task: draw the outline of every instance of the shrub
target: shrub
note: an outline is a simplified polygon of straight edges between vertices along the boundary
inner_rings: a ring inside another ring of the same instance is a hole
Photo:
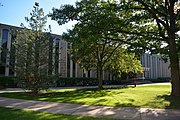
[[[58,77],[58,75],[55,79],[57,82],[57,87],[73,86],[94,86],[98,85],[98,79],[96,78],[89,78],[81,77],[77,78],[71,77],[73,78],[67,77],[68,78],[64,77]],[[103,80],[103,85],[118,85],[122,83],[122,81],[118,80]]]
[[[36,78],[31,77],[33,78],[24,79],[20,79],[18,83],[18,86],[27,90],[29,90],[34,94],[38,94],[40,90],[46,90],[50,88],[51,87],[55,87],[56,85],[56,81],[53,81],[55,80],[51,77],[53,76],[40,76]]]
[[[89,78],[81,77],[77,78],[71,77],[73,78],[67,77],[68,78],[62,77],[57,77],[55,80],[57,81],[57,85],[58,87],[71,86],[93,86],[98,84],[98,80],[95,78]]]
[[[2,88],[13,87],[17,87],[17,78],[15,77],[4,76],[0,76],[0,85]]]
[[[171,78],[169,77],[159,77],[156,79],[150,79],[150,81],[154,83],[165,82],[170,82]]]

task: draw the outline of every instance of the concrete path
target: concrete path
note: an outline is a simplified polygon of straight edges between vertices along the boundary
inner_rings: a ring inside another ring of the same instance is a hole
[[[15,99],[0,97],[0,106],[12,108],[40,111],[45,112],[61,114],[79,115],[82,116],[91,116],[101,118],[114,118],[119,119],[138,120],[180,120],[180,110],[164,109],[141,108],[121,107],[117,107],[97,106],[93,106],[77,104],[63,103],[50,102],[36,101],[29,100]]]

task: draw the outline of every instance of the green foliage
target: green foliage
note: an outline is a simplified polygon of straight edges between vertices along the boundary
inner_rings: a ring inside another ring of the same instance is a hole
[[[166,82],[170,82],[171,80],[171,78],[167,77],[159,77],[156,79],[150,79],[151,82],[155,83]]]
[[[16,87],[17,83],[17,79],[18,78],[14,77],[0,76],[0,87]]]
[[[38,94],[39,92],[39,91],[43,90],[47,90],[51,87],[55,87],[57,84],[55,80],[50,76],[44,75],[46,76],[39,76],[37,80],[37,78],[32,78],[34,77],[26,79],[22,79],[18,81],[18,86],[22,88],[25,88],[27,90],[31,90],[33,94]]]
[[[57,80],[57,86],[93,86],[98,84],[98,82],[97,78],[87,78],[83,77],[79,78],[67,78],[59,77],[55,80]]]
[[[171,64],[171,71],[173,87],[173,91],[177,91],[179,93],[174,93],[172,94],[180,96],[180,87],[175,86],[180,83],[179,73],[179,37],[178,33],[180,29],[180,14],[180,7],[179,9],[180,4],[178,0],[119,0],[121,1],[113,0],[83,0],[76,3],[76,7],[69,5],[64,6],[59,9],[53,9],[53,14],[49,15],[53,18],[52,19],[57,21],[60,25],[65,23],[71,20],[76,20],[80,22],[75,27],[79,26],[84,29],[80,29],[73,33],[77,37],[81,37],[80,35],[89,34],[91,38],[102,38],[108,40],[115,41],[119,41],[120,44],[125,44],[129,51],[132,51],[139,54],[139,55],[146,51],[152,54],[157,54],[159,53],[163,55],[163,57],[169,57]],[[79,35],[79,30],[82,34]],[[73,7],[73,13],[71,11]],[[90,37],[83,37],[86,38]]]
[[[122,49],[117,49],[114,54],[115,54],[110,60],[110,66],[108,66],[108,69],[112,71],[113,74],[114,72],[114,74],[119,76],[117,77],[122,77],[120,76],[122,73],[126,73],[127,75],[131,73],[132,74],[136,75],[138,72],[141,73],[143,72],[143,70],[142,66],[140,62],[137,58],[135,54],[136,53],[130,53]]]
[[[119,19],[117,15],[121,12],[113,5],[117,2],[112,0],[113,1],[94,0],[90,1],[86,0],[81,1],[76,3],[76,6],[66,5],[63,6],[59,9],[53,9],[53,14],[50,14],[51,18],[56,21],[61,25],[71,20],[77,20],[77,23],[72,30],[69,30],[68,33],[64,33],[63,36],[64,39],[71,43],[69,52],[71,56],[71,58],[80,64],[80,66],[86,70],[95,69],[98,71],[97,76],[99,80],[99,88],[103,87],[102,86],[102,71],[107,69],[107,65],[110,69],[112,64],[113,64],[120,59],[109,60],[117,55],[115,51],[121,48],[118,54],[126,54],[128,56],[127,50],[128,46],[125,44],[131,41],[131,38],[128,36],[124,36],[113,31],[116,26],[123,27],[124,18]],[[137,73],[138,70],[140,70],[140,63],[133,67],[139,66],[138,67],[137,71],[131,70],[133,72]],[[121,67],[117,67],[114,70],[122,71]],[[129,69],[131,68],[125,67],[122,69]],[[119,12],[118,14],[115,12]],[[125,51],[127,52],[120,52]],[[123,57],[120,58],[123,59]]]
[[[52,47],[53,41],[52,36],[47,31],[45,28],[45,25],[47,21],[47,16],[44,16],[43,8],[39,8],[39,4],[35,2],[35,4],[31,13],[30,12],[31,17],[30,18],[26,17],[25,19],[29,25],[30,28],[26,28],[22,23],[22,29],[17,31],[15,31],[16,35],[15,41],[13,43],[15,50],[15,71],[17,74],[17,76],[20,80],[20,86],[33,92],[33,94],[38,94],[39,91],[43,89],[47,89],[51,86],[51,82],[49,83],[48,73],[50,76],[52,73],[52,63],[51,66],[53,53],[52,54],[53,45]]]

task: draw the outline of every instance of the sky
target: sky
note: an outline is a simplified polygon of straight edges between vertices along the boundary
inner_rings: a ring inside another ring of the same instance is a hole
[[[2,6],[0,6],[0,23],[5,24],[16,26],[20,27],[21,22],[22,23],[26,25],[25,17],[30,17],[30,13],[33,9],[35,2],[38,2],[41,9],[42,7],[44,11],[46,15],[47,14],[51,12],[53,7],[58,8],[60,8],[60,6],[66,4],[70,4],[75,5],[75,2],[78,0],[0,0],[0,4],[1,2]],[[52,33],[61,35],[62,33],[67,31],[67,29],[71,29],[75,22],[71,21],[71,22],[64,24],[66,25],[59,26],[56,21],[54,21],[49,18],[48,17],[47,28],[50,24],[51,25]]]

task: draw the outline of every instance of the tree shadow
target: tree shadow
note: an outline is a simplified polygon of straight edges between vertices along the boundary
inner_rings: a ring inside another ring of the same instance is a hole
[[[49,91],[41,94],[37,96],[33,96],[28,94],[24,92],[12,93],[1,93],[0,96],[5,97],[15,98],[31,100],[37,100],[53,102],[61,102],[70,103],[74,103],[74,102],[82,104],[86,103],[86,102],[82,100],[87,99],[89,100],[87,100],[88,104],[92,104],[99,105],[102,103],[107,102],[109,102],[109,99],[104,99],[104,97],[111,96],[114,94],[120,94],[124,92],[120,91],[114,91],[112,90],[122,89],[126,89],[129,87],[119,87],[117,88],[106,88],[102,90],[100,90],[97,88],[91,88],[79,89],[63,91],[64,90],[56,91]],[[93,101],[90,100],[93,99]]]
[[[165,108],[172,109],[180,109],[180,97],[177,97],[169,95],[160,95],[162,96],[157,96],[157,99],[164,99],[166,101],[170,102],[170,104],[166,106],[165,107]]]
[[[163,95],[159,95],[154,98],[153,99],[152,103],[151,101],[143,105],[144,106],[151,106],[151,108],[158,108],[173,109],[180,109],[180,97],[176,97],[169,95],[165,94]]]

